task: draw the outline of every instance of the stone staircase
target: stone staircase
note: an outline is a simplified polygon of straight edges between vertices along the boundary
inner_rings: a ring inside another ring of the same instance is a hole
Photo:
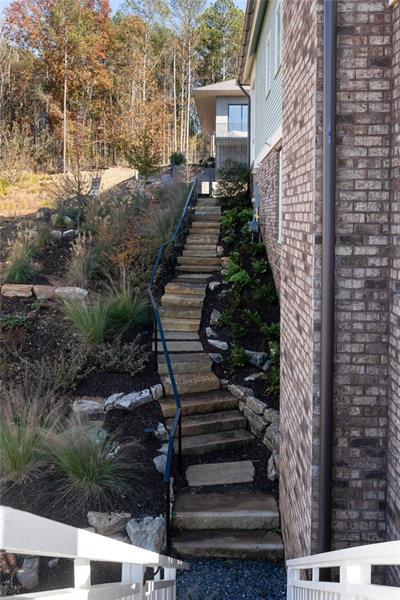
[[[251,485],[254,475],[254,466],[251,461],[207,462],[207,456],[249,447],[255,441],[247,426],[247,420],[238,409],[239,400],[225,390],[220,389],[220,381],[212,371],[212,361],[200,342],[199,331],[208,280],[221,268],[221,259],[216,255],[220,229],[221,211],[214,199],[202,197],[197,204],[182,256],[178,258],[177,275],[166,287],[161,302],[161,318],[176,382],[182,403],[182,447],[185,461],[202,458],[204,464],[188,466],[187,475],[190,491],[177,495],[173,520],[175,534],[173,542],[176,552],[183,557],[214,557],[280,559],[283,554],[281,538],[275,531],[279,524],[279,516],[276,501],[271,495],[253,492]],[[159,372],[167,396],[160,402],[167,427],[171,424],[175,415],[175,401],[165,359],[159,342],[158,347]],[[249,492],[231,493],[228,487],[233,484],[250,485]],[[208,485],[214,485],[212,494],[204,492]],[[215,486],[223,486],[222,492],[215,492]]]

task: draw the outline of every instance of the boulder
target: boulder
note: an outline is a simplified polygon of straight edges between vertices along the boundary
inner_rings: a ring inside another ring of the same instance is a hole
[[[264,413],[265,409],[265,403],[264,403],[253,396],[249,397],[247,397],[247,407],[253,412],[258,415],[262,415]]]
[[[222,285],[221,282],[217,281],[212,281],[208,284],[208,288],[213,292],[219,287]]]
[[[263,372],[266,373],[268,372],[271,366],[271,360],[268,359],[261,367]]]
[[[131,411],[143,405],[153,401],[153,397],[150,389],[146,389],[139,392],[132,392],[128,394],[119,393],[111,395],[105,402],[105,407],[107,411],[113,409],[123,409]]]
[[[257,367],[262,367],[269,356],[264,352],[258,352],[247,350],[245,350],[245,353],[249,362],[253,365]]]
[[[279,473],[274,461],[274,457],[271,453],[271,455],[268,461],[267,468],[267,476],[269,480],[274,481],[278,478]]]
[[[155,430],[154,434],[159,441],[162,442],[166,441],[168,438],[168,432],[163,423],[160,422],[157,427],[156,432]]]
[[[130,513],[122,513],[112,512],[108,513],[89,511],[87,517],[89,525],[93,527],[98,534],[110,536],[124,531],[128,522],[132,516]]]
[[[221,316],[221,312],[216,309],[215,308],[212,312],[210,319],[210,325],[214,325],[218,324],[218,322]]]
[[[156,401],[160,400],[164,395],[164,392],[162,384],[157,384],[153,386],[150,389],[153,399]]]
[[[224,253],[224,249],[222,245],[218,245],[217,248],[217,257],[222,257]]]
[[[277,410],[270,408],[266,408],[263,415],[265,421],[269,423],[278,423],[279,425],[279,413]]]
[[[244,381],[247,382],[251,382],[256,381],[256,380],[261,378],[265,378],[265,377],[264,373],[262,373],[258,372],[260,373],[255,373],[245,377]]]
[[[36,588],[39,584],[39,557],[30,557],[24,559],[20,570],[17,575],[17,579],[24,589],[28,590],[32,590]]]
[[[225,351],[228,350],[229,347],[227,342],[220,341],[218,340],[208,339],[208,343],[213,346],[217,348],[219,350]]]
[[[31,297],[32,295],[33,289],[32,285],[26,284],[4,284],[1,288],[1,295],[8,297]]]
[[[243,413],[248,421],[250,428],[251,432],[258,437],[262,437],[266,429],[266,424],[262,417],[256,414],[248,408],[247,404],[244,408]]]
[[[36,213],[36,219],[40,219],[47,220],[50,218],[51,212],[49,208],[45,207],[38,209]]]
[[[206,327],[206,332],[207,338],[217,338],[217,335],[211,327]]]
[[[279,423],[274,422],[266,429],[263,441],[264,445],[272,452],[279,453],[280,439],[280,434]]]
[[[52,215],[51,215],[50,219],[52,224],[55,225],[59,218],[61,217],[65,226],[70,226],[73,224],[73,220],[69,217],[65,215],[61,215],[57,213],[56,213]],[[61,227],[63,226],[61,223]]]
[[[250,388],[245,387],[234,384],[231,384],[227,386],[228,391],[232,394],[232,395],[240,400],[246,399],[248,397],[253,397],[253,390]]]
[[[82,418],[88,418],[92,417],[101,416],[104,414],[105,404],[103,397],[93,397],[85,396],[76,399],[73,404],[73,412],[78,415]]]
[[[51,237],[55,238],[56,239],[61,239],[63,235],[62,231],[60,230],[51,230],[50,233]]]
[[[85,299],[88,295],[88,291],[82,288],[76,287],[56,287],[54,292],[55,296],[63,299],[76,300],[81,300]]]
[[[76,235],[76,233],[74,229],[70,229],[63,232],[63,238],[68,239],[74,239]]]
[[[209,356],[212,361],[217,364],[219,364],[223,362],[223,356],[219,353],[209,353]]]
[[[165,519],[161,516],[156,517],[145,517],[142,519],[132,519],[127,523],[126,530],[133,545],[152,551],[159,553],[164,545],[165,535]]]
[[[160,454],[153,459],[154,464],[158,472],[159,472],[164,475],[167,460],[167,456],[164,454]]]
[[[33,292],[37,298],[37,299],[42,300],[46,300],[54,298],[55,294],[55,289],[53,286],[45,285],[34,285],[33,288]]]

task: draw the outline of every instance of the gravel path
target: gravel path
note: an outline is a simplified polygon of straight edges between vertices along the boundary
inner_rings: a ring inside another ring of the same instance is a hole
[[[284,600],[286,596],[286,573],[283,563],[276,564],[268,562],[245,560],[199,559],[190,561],[190,570],[178,573],[177,586],[177,600]]]

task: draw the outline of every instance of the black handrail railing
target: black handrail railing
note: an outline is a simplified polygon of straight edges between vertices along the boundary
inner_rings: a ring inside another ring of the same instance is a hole
[[[165,336],[161,320],[159,309],[153,290],[153,286],[157,278],[165,253],[167,247],[175,243],[178,237],[183,231],[184,224],[190,209],[197,199],[197,177],[191,185],[180,219],[171,238],[160,246],[157,256],[152,269],[147,289],[154,315],[155,349],[155,358],[157,362],[158,346],[158,334],[160,338],[176,405],[176,411],[174,420],[169,430],[167,457],[164,475],[164,481],[166,488],[166,553],[170,555],[171,547],[170,499],[170,489],[171,475],[173,464],[175,448],[175,437],[178,430],[178,463],[180,472],[182,467],[182,416],[181,401],[176,382]]]

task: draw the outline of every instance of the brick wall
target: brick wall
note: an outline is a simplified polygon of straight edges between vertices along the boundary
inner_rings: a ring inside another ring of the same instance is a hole
[[[256,171],[255,179],[258,189],[260,205],[260,217],[261,233],[267,249],[268,257],[272,270],[276,287],[279,293],[280,285],[280,263],[281,245],[278,241],[279,195],[279,151],[274,147],[261,162]]]
[[[314,407],[314,316],[315,288],[318,284],[318,276],[315,272],[314,223],[315,202],[316,162],[315,142],[317,121],[316,96],[317,4],[315,0],[303,0],[299,2],[285,2],[284,9],[283,88],[283,170],[283,238],[281,248],[280,279],[281,325],[281,456],[280,503],[283,533],[287,558],[306,554],[311,551],[312,455]]]
[[[398,3],[393,9],[393,45],[392,88],[393,92],[392,105],[392,129],[391,133],[392,147],[391,235],[390,242],[391,253],[390,262],[390,289],[391,295],[390,318],[389,356],[389,395],[388,460],[387,526],[388,540],[400,539],[400,506],[399,501],[400,479],[400,293],[400,257],[399,253],[400,231],[400,7]],[[397,586],[400,579],[399,570],[397,570]]]

